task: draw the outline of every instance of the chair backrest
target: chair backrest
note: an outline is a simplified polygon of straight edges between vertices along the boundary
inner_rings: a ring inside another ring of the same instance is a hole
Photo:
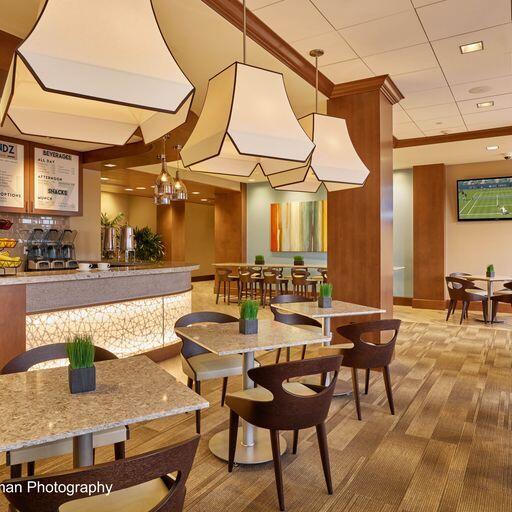
[[[219,281],[227,281],[229,276],[232,272],[232,269],[228,268],[217,268],[216,271],[216,276]]]
[[[378,368],[386,366],[390,364],[396,341],[399,332],[401,321],[396,319],[385,319],[373,321],[364,322],[345,325],[337,328],[337,333],[351,341],[355,346],[351,349],[344,350],[342,366],[357,368]],[[369,334],[379,334],[386,331],[393,331],[394,333],[389,341],[382,341],[376,344],[365,340],[362,337]]]
[[[83,469],[79,469],[64,473],[52,474],[7,480],[3,483],[21,484],[21,491],[14,486],[11,493],[8,486],[4,493],[11,504],[21,512],[58,512],[60,507],[65,503],[106,493],[98,490],[91,492],[81,490],[80,485],[88,486],[92,490],[92,484],[101,483],[112,487],[112,492],[132,487],[161,477],[169,489],[168,495],[147,512],[177,512],[182,510],[185,493],[185,484],[189,475],[200,437],[198,435],[186,441],[155,451]],[[42,490],[51,483],[56,488],[74,485],[75,492],[70,496],[63,492],[38,492],[38,483]],[[169,477],[169,473],[177,473],[175,480]]]
[[[453,272],[449,274],[449,277],[465,278],[463,277],[468,276],[471,274],[460,272]],[[461,288],[460,284],[456,283],[451,283],[451,287],[454,289],[459,289]],[[448,286],[449,291],[450,290],[450,286]]]
[[[306,285],[307,281],[307,279],[310,275],[310,272],[304,269],[299,269],[293,268],[291,272],[292,278],[292,284],[298,286],[302,285]]]
[[[251,423],[262,428],[284,430],[290,430],[308,428],[324,422],[328,414],[342,358],[341,356],[327,356],[316,358],[308,359],[263,366],[249,370],[248,375],[255,383],[271,392],[274,397],[269,401],[251,401],[240,398],[230,397],[230,401],[238,402],[235,408],[244,412],[240,415]],[[283,384],[287,379],[328,373],[326,372],[334,372],[334,377],[328,386],[318,386],[308,385],[315,393],[311,395],[301,395],[295,394],[283,388]]]
[[[270,269],[264,269],[263,272],[263,279],[266,284],[275,284],[277,283],[277,279],[279,275],[278,271],[276,269],[272,269],[268,268]]]
[[[195,312],[179,317],[173,328],[185,327],[200,323],[221,323],[238,322],[238,318],[230,315],[218,312]],[[177,333],[176,333],[182,341],[181,355],[186,359],[193,356],[209,352],[208,350],[200,346]]]
[[[273,306],[275,304],[293,303],[302,302],[312,302],[314,299],[305,298],[304,296],[289,294],[276,295],[271,301],[270,306],[275,320],[288,325],[309,325],[318,327],[322,327],[321,323],[314,319],[297,313],[287,313]]]
[[[253,276],[253,274],[251,270],[247,267],[241,267],[239,270],[239,274],[238,274],[240,282],[244,283],[245,284],[253,282],[252,274]]]
[[[461,277],[456,277],[446,276],[445,279],[446,283],[449,293],[450,298],[464,301],[479,300],[479,297],[472,293],[472,290],[480,290],[480,288],[476,287],[472,281],[465,279]]]
[[[512,290],[512,281],[508,282],[507,282],[502,285],[507,289]]]
[[[29,350],[13,358],[0,370],[0,374],[7,374],[23,372],[27,371],[34,366],[41,363],[67,358],[66,343],[54,343],[40,346]],[[107,360],[117,359],[116,355],[106,349],[96,346],[94,360],[97,362]]]

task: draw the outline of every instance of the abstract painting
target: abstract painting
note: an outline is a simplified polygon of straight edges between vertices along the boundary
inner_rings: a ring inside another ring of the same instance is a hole
[[[319,201],[275,203],[270,205],[271,221],[271,252],[327,252],[327,200],[319,200]]]

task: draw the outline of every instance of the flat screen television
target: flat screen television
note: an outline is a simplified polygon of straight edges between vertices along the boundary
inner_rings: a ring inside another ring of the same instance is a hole
[[[482,178],[462,180],[457,180],[457,199],[458,221],[504,220],[512,220],[512,177],[499,177],[497,178]]]

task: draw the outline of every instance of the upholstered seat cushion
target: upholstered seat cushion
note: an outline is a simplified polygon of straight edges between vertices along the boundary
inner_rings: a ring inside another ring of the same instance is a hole
[[[165,498],[169,490],[163,479],[159,478],[130,488],[113,492],[109,495],[102,495],[84,498],[66,503],[59,508],[59,512],[138,512],[151,511],[161,500]]]
[[[189,378],[196,379],[200,381],[205,380],[240,375],[242,374],[243,359],[241,355],[237,354],[231,355],[221,356],[211,353],[206,353],[193,356],[186,360],[182,357],[182,367],[184,372]]]
[[[227,394],[230,396],[242,398],[254,401],[271,401],[273,397],[272,393],[268,390],[260,386],[256,388],[249,389]],[[291,394],[302,396],[311,396],[316,394],[316,392],[299,382],[283,382],[283,388]]]
[[[14,450],[9,452],[8,459],[9,465],[13,465],[26,463],[52,457],[68,454],[73,452],[73,438],[69,438],[34,446]],[[94,448],[111,445],[120,442],[127,441],[129,433],[125,426],[113,428],[101,431],[93,434],[93,444]]]

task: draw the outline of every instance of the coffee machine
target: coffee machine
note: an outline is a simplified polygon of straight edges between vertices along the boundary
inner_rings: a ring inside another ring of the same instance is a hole
[[[64,229],[59,240],[59,251],[60,257],[65,263],[65,267],[70,269],[74,269],[78,267],[78,263],[76,259],[75,245],[74,242],[77,235],[77,230]]]
[[[46,230],[39,228],[35,228],[30,233],[27,242],[27,270],[46,270],[73,269],[79,267],[76,259],[74,242],[77,235],[77,231],[68,229],[60,230],[53,228]]]

